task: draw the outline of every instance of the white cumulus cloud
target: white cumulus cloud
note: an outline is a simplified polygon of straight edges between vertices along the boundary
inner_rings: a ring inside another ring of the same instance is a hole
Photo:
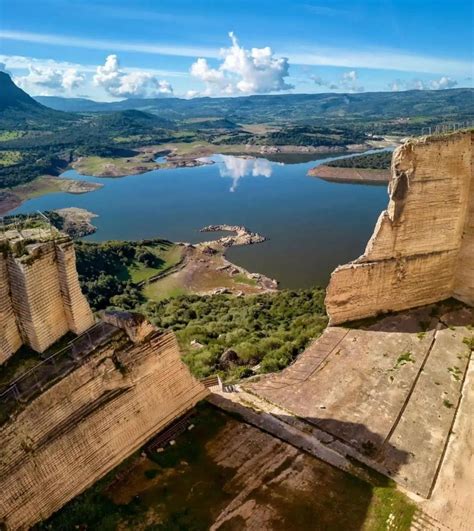
[[[78,87],[83,83],[85,79],[84,75],[75,68],[68,68],[64,70],[53,67],[40,67],[30,64],[29,67],[29,74],[15,77],[14,82],[28,92],[35,93],[39,93],[43,95],[53,94],[59,92],[70,91]]]
[[[453,88],[458,85],[457,81],[447,76],[442,76],[438,79],[434,79],[426,81],[416,78],[409,80],[403,80],[397,79],[389,84],[389,88],[393,91],[416,90],[441,90]]]
[[[191,67],[191,75],[205,83],[206,87],[205,94],[221,93],[226,94],[243,94],[277,92],[294,88],[284,80],[289,74],[289,66],[288,59],[283,57],[279,58],[275,57],[270,47],[246,49],[240,46],[234,32],[229,33],[232,44],[229,48],[222,49],[220,53],[222,60],[218,68],[212,68],[206,59],[200,57]]]
[[[68,68],[63,72],[62,81],[62,85],[66,90],[70,91],[80,86],[84,82],[85,78],[83,74],[79,73],[76,69],[72,68]]]
[[[173,94],[173,89],[170,83],[164,80],[159,80],[156,76],[149,72],[141,71],[126,72],[120,68],[119,60],[117,54],[107,56],[104,65],[98,66],[93,81],[96,86],[101,87],[110,95],[116,97],[129,98],[133,97],[137,98],[158,97],[169,96]]]
[[[343,80],[350,83],[351,82],[353,83],[357,81],[358,77],[357,71],[353,70],[343,74]]]
[[[316,86],[323,88],[327,88],[330,90],[336,90],[354,92],[363,92],[365,87],[358,85],[358,74],[356,70],[352,70],[347,72],[344,72],[339,80],[333,81],[326,80],[316,75],[310,75],[310,79],[313,81]]]
[[[454,80],[447,76],[442,76],[439,80],[435,80],[431,81],[431,87],[436,90],[447,89],[455,87],[458,83]]]

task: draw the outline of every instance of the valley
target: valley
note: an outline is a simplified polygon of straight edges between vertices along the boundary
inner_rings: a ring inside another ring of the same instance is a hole
[[[461,525],[457,511],[469,517],[470,497],[453,483],[453,474],[469,487],[470,473],[460,470],[458,453],[471,460],[466,441],[472,428],[466,405],[473,344],[472,134],[460,125],[471,118],[474,89],[262,95],[221,98],[130,98],[112,102],[45,96],[32,98],[0,71],[0,429],[5,446],[0,452],[0,528],[188,531],[258,529],[401,531],[448,528],[440,521]],[[416,138],[423,129],[457,121],[457,133]]]

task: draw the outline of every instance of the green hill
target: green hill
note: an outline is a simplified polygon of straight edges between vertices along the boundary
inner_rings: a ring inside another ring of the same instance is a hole
[[[466,119],[474,117],[472,102],[474,98],[474,89],[462,88],[445,90],[418,90],[395,92],[383,92],[348,94],[304,94],[262,95],[226,98],[197,98],[190,100],[176,98],[130,99],[117,102],[103,103],[81,100],[80,105],[83,111],[103,112],[135,109],[150,112],[175,121],[193,118],[224,118],[238,123],[312,123],[318,119],[343,120],[367,120],[396,119],[401,117],[416,119],[420,117],[431,118],[449,117],[459,119]],[[66,98],[40,98],[36,98],[46,105],[63,110],[78,110],[78,99],[72,99],[69,104]]]
[[[0,129],[27,127],[39,128],[43,128],[52,124],[58,124],[77,120],[76,116],[54,110],[39,103],[14,83],[9,75],[4,72],[0,72]]]

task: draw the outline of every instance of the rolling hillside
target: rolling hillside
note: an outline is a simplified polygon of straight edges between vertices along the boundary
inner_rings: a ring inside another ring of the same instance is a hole
[[[393,119],[401,117],[431,117],[448,116],[467,119],[474,116],[473,102],[474,98],[474,89],[462,88],[445,90],[415,90],[409,91],[348,94],[305,94],[263,95],[228,98],[198,98],[190,100],[175,98],[141,99],[131,99],[109,103],[94,102],[90,100],[43,97],[36,98],[41,104],[65,111],[100,112],[136,109],[155,113],[165,118],[176,120],[201,117],[224,117],[232,121],[251,123],[261,122],[266,123],[288,121],[305,122],[319,118],[344,119]]]

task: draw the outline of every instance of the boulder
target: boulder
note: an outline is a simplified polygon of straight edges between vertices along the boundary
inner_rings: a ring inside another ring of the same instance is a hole
[[[241,361],[236,351],[232,349],[228,349],[220,356],[218,366],[219,364],[219,369],[223,370],[227,370],[233,367],[240,365]]]

